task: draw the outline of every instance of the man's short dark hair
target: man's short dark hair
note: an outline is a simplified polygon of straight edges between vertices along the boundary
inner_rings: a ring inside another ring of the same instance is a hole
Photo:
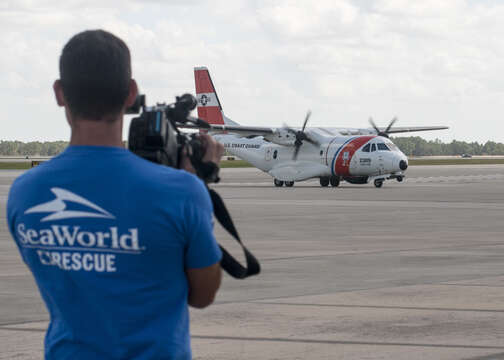
[[[129,86],[131,78],[131,62],[129,49],[122,40],[110,33],[102,30],[88,30],[80,33],[72,37],[64,47],[59,61],[60,77],[65,100],[73,116],[89,119],[101,119],[105,116],[118,114],[123,107],[129,92]]]

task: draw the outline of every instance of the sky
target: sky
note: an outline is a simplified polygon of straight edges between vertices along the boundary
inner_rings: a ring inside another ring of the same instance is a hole
[[[421,134],[428,139],[504,142],[503,104],[504,94],[504,1],[492,0],[368,0],[266,1],[216,0],[208,1],[186,0],[120,0],[64,0],[0,0],[0,140],[41,141],[68,140],[70,133],[62,108],[57,107],[52,91],[52,84],[58,77],[58,61],[63,45],[75,34],[86,29],[105,29],[126,40],[132,55],[133,76],[150,104],[173,101],[176,95],[194,91],[193,66],[205,66],[209,68],[226,116],[243,125],[270,126],[301,126],[308,108],[312,113],[309,126],[345,127],[367,127],[370,115],[381,126],[386,126],[394,116],[398,116],[397,126],[447,125],[451,129]],[[126,140],[130,117],[126,117],[124,134]]]

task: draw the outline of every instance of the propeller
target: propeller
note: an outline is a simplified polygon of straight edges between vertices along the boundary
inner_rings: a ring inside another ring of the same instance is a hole
[[[381,131],[377,126],[371,117],[369,118],[369,122],[371,125],[375,130],[378,136],[389,138],[389,136],[388,135],[390,130],[394,124],[397,120],[397,117],[394,117],[391,121],[387,127],[384,131]]]
[[[283,127],[289,132],[293,134],[294,134],[296,139],[294,143],[295,149],[294,148],[293,160],[296,161],[300,148],[303,144],[303,141],[306,141],[314,145],[319,146],[320,144],[319,142],[313,139],[312,139],[304,132],[308,121],[311,115],[311,111],[309,109],[306,116],[303,124],[302,129],[297,131],[287,126]]]

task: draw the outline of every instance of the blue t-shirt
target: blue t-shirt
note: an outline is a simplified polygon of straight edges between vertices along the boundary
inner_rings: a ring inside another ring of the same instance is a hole
[[[21,175],[11,187],[7,208],[8,226],[18,246],[23,259],[30,268],[49,311],[51,319],[45,340],[45,359],[191,359],[188,305],[188,286],[185,269],[207,267],[220,261],[221,253],[213,235],[213,211],[211,201],[203,183],[192,174],[146,161],[124,149],[113,147],[85,146],[70,146],[61,155]]]

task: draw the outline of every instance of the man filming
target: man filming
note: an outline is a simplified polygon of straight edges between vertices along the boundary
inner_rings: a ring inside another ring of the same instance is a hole
[[[221,281],[220,259],[222,255],[213,235],[213,208],[203,182],[189,172],[151,163],[123,148],[122,141],[123,116],[126,108],[132,105],[137,95],[137,86],[131,75],[130,54],[125,42],[108,32],[97,30],[82,32],[71,38],[62,51],[59,64],[60,76],[53,86],[57,104],[63,107],[71,130],[70,146],[60,155],[20,176],[11,187],[7,208],[8,225],[23,259],[32,272],[50,315],[50,322],[45,339],[45,359],[191,359],[188,305],[202,309],[212,303]],[[224,148],[207,135],[201,135],[205,152],[203,161],[218,164]],[[189,171],[194,171],[189,161],[184,158],[181,166]]]

